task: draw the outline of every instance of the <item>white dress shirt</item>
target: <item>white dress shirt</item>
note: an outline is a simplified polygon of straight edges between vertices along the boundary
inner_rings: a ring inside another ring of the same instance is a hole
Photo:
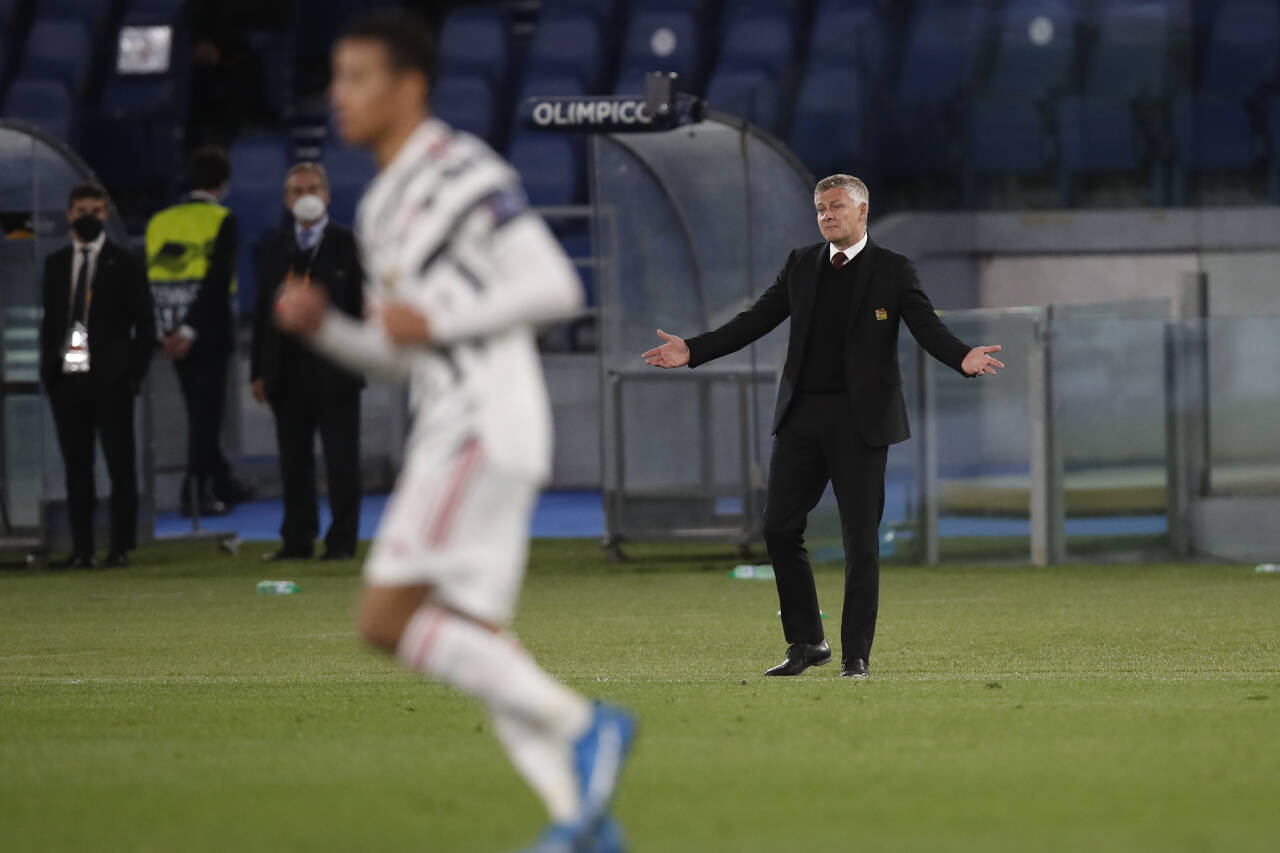
[[[864,249],[867,244],[869,235],[865,232],[864,235],[857,243],[844,250],[839,250],[833,243],[829,243],[829,260],[834,259],[836,254],[841,253],[845,254],[845,263],[851,261]]]
[[[88,285],[91,289],[101,251],[105,243],[106,235],[104,230],[95,240],[85,244],[73,236],[72,241],[73,254],[71,274],[69,286],[70,290],[69,312],[74,309],[75,290],[82,266],[86,259],[83,251],[86,247],[89,251],[87,260],[89,265],[87,276]],[[86,307],[88,304],[88,295],[86,291]],[[81,318],[71,318],[73,322]],[[84,320],[87,326],[87,315]]]

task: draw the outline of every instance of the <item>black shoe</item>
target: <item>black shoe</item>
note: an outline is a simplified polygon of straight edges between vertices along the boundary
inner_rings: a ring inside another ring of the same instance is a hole
[[[329,550],[327,549],[320,559],[326,561],[341,561],[354,559],[356,555],[354,551],[336,550]]]
[[[91,569],[96,566],[96,562],[92,556],[81,555],[77,554],[72,554],[63,559],[51,562],[50,566],[54,568]]]
[[[794,643],[789,646],[786,655],[786,660],[765,672],[765,676],[797,676],[810,666],[820,666],[830,662],[832,658],[829,644],[824,640],[817,644]]]
[[[214,494],[217,499],[227,504],[235,504],[250,500],[256,493],[255,485],[231,477],[227,482],[214,489]]]
[[[118,568],[122,568],[131,565],[127,551],[110,551],[103,562],[103,567]]]
[[[866,679],[869,675],[869,671],[868,666],[865,660],[860,658],[846,659],[842,661],[842,665],[841,676],[853,679]]]
[[[275,552],[262,555],[262,562],[272,562],[298,560],[307,560],[312,558],[313,554],[308,551],[292,550],[283,548]]]

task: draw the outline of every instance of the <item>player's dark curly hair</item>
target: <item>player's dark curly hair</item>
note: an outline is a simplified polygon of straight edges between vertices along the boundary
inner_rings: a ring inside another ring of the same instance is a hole
[[[417,72],[422,74],[430,85],[435,80],[438,52],[436,39],[421,17],[399,7],[379,7],[358,14],[348,21],[339,38],[377,41],[385,47],[390,67],[396,72]]]

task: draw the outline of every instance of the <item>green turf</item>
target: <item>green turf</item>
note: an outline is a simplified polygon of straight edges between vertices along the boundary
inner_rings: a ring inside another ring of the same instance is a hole
[[[840,680],[833,665],[791,680],[759,677],[783,652],[771,583],[727,579],[733,555],[636,546],[627,565],[608,565],[591,542],[537,542],[517,628],[538,659],[577,689],[638,708],[645,726],[617,808],[639,851],[1274,851],[1280,832],[1280,579],[1237,566],[885,569],[872,680],[861,685]],[[352,629],[356,564],[262,569],[254,547],[238,559],[215,555],[207,544],[144,548],[129,571],[61,573],[17,568],[0,570],[0,849],[18,851],[501,851],[530,839],[541,823],[540,807],[508,767],[479,708],[443,687],[422,682],[361,648]],[[297,597],[257,597],[254,581],[283,573],[302,584]],[[818,575],[825,610],[838,617],[840,575],[828,566]]]

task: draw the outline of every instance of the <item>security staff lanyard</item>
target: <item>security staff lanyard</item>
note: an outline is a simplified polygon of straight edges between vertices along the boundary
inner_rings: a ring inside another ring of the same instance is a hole
[[[75,317],[75,292],[79,276],[73,281],[72,298],[69,310],[69,324],[80,323],[87,327],[94,290],[93,286],[94,270],[91,265],[93,252],[86,245],[75,250],[81,253],[82,273],[85,278],[85,302],[82,317]]]
[[[309,287],[311,282],[310,276],[313,265],[324,238],[324,232],[322,231],[315,244],[307,254],[306,268],[304,272],[304,284]],[[286,279],[286,281],[294,279],[295,269],[291,262]]]

